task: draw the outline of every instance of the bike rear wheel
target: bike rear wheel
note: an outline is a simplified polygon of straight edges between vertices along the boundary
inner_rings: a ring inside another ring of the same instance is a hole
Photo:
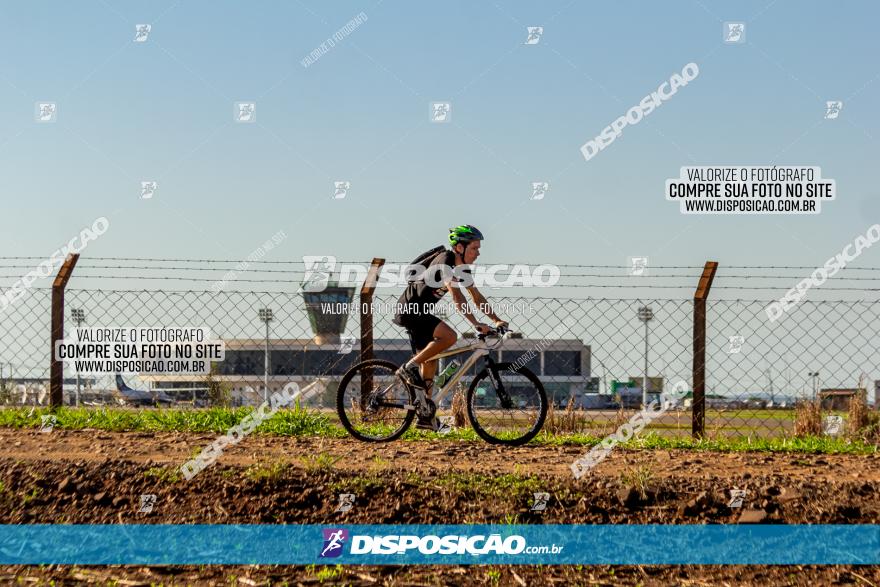
[[[546,393],[538,377],[524,367],[516,368],[510,363],[494,363],[477,374],[467,391],[466,403],[468,416],[475,431],[481,438],[490,443],[517,446],[527,443],[538,434],[545,420],[547,412],[547,400]]]
[[[398,366],[387,360],[373,359],[356,364],[342,376],[337,393],[337,412],[343,427],[354,437],[360,440],[370,442],[385,442],[397,439],[407,430],[415,416],[414,406],[415,397],[414,392],[395,375]]]

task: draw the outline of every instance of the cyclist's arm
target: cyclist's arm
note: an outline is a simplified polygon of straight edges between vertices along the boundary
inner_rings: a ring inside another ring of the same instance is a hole
[[[487,300],[474,284],[473,286],[466,288],[474,302],[480,310],[485,315],[496,323],[505,322],[495,314]]]
[[[454,307],[465,316],[466,319],[474,326],[481,324],[476,318],[470,305],[455,283],[451,282],[448,285],[449,292],[453,299]]]

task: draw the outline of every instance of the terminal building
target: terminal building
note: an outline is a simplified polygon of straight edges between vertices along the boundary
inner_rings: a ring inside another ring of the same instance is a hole
[[[226,339],[225,344],[225,360],[217,364],[211,379],[227,388],[233,405],[254,405],[262,402],[264,379],[268,380],[268,394],[279,391],[292,382],[305,390],[302,396],[305,404],[333,407],[338,384],[344,374],[360,360],[360,341],[356,340],[350,346],[312,339],[269,339],[269,375],[265,378],[265,339]],[[493,359],[500,362],[513,362],[523,357],[535,355],[525,365],[540,378],[550,398],[559,403],[572,396],[581,397],[590,379],[590,347],[575,339],[562,339],[553,341],[512,338],[505,341],[502,351],[493,351]],[[151,382],[153,389],[174,389],[181,400],[189,400],[192,394],[186,391],[187,385],[199,389],[198,394],[204,395],[206,379],[204,375],[145,376],[140,377]],[[373,358],[388,360],[399,366],[413,355],[408,338],[380,338],[373,341]],[[480,361],[461,379],[467,385],[482,367],[484,362]],[[474,341],[462,337],[455,345],[463,348]],[[461,363],[471,354],[467,352],[455,357]],[[445,367],[443,359],[438,372]]]

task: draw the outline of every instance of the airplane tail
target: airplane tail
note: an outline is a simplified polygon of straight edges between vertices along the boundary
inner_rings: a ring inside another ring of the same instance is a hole
[[[118,391],[123,392],[135,391],[127,385],[124,380],[121,374],[116,373],[116,384]]]

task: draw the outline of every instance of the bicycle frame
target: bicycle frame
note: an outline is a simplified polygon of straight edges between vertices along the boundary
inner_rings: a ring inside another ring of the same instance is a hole
[[[491,351],[501,347],[508,334],[506,334],[499,339],[498,345],[489,346],[484,339],[465,347],[445,351],[434,356],[430,360],[436,360],[465,353],[471,350],[475,351],[468,358],[459,368],[440,390],[433,394],[432,401],[439,406],[441,401],[456,384],[459,380],[477,361],[480,357],[489,356]],[[489,358],[490,365],[493,362],[490,356]]]

